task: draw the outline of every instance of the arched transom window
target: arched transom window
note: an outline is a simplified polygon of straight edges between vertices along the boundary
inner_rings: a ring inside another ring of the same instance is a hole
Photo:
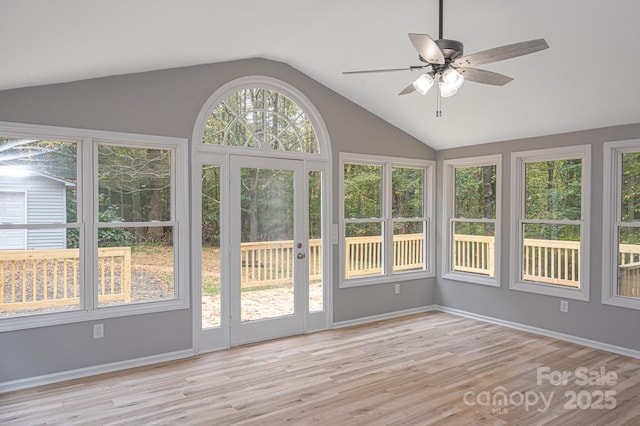
[[[303,110],[293,101],[282,93],[271,89],[254,87],[241,89],[218,104],[213,110],[206,123],[202,142],[206,144],[241,147],[270,151],[280,151],[315,154],[319,153],[318,140],[311,122]]]

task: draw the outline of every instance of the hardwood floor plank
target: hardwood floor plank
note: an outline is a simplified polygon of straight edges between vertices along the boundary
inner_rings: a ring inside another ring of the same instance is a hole
[[[63,424],[102,425],[204,425],[271,425],[294,424],[349,425],[440,425],[481,424],[502,426],[508,424],[531,425],[626,425],[640,424],[640,360],[449,314],[436,312],[243,346],[178,361],[159,364],[0,395],[0,423],[9,425]],[[615,408],[571,407],[569,393],[580,395],[582,406],[605,391],[614,392]],[[613,385],[577,383],[576,372],[579,367],[589,372],[614,372],[618,377]],[[566,384],[551,383],[551,375],[571,372]],[[538,368],[546,368],[547,375],[540,380]]]

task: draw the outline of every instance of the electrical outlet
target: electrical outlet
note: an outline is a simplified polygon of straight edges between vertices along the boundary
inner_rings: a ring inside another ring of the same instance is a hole
[[[400,294],[400,284],[395,284],[394,293],[395,294]]]
[[[560,311],[566,313],[568,312],[568,301],[566,300],[561,300],[560,303]]]
[[[93,338],[95,339],[99,339],[104,337],[104,324],[100,323],[102,324],[94,324],[93,327]]]

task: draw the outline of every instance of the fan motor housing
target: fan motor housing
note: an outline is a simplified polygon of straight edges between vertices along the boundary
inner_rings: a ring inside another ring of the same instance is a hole
[[[442,51],[445,58],[452,61],[462,56],[463,52],[463,43],[456,40],[443,39],[439,39],[434,41]]]

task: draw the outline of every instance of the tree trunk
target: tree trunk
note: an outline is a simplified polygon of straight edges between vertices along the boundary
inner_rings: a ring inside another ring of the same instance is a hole
[[[555,197],[552,196],[554,187],[555,189],[554,181],[555,163],[552,161],[547,162],[548,168],[547,192],[547,212],[551,213],[554,209],[554,205],[553,207]]]
[[[495,197],[492,179],[492,166],[483,166],[482,171],[484,199],[484,218],[495,218],[494,205],[493,201]]]
[[[162,152],[148,150],[148,158],[151,159],[150,163],[155,175],[152,181],[152,193],[149,202],[149,214],[147,220],[150,221],[163,221],[165,209],[163,204],[163,195],[164,185],[162,173]],[[161,241],[164,236],[164,231],[163,227],[157,226],[152,226],[148,228],[148,237],[153,241]]]
[[[260,176],[260,169],[253,169],[253,173],[254,175],[251,182],[250,193],[249,218],[249,238],[251,242],[258,242],[258,191]]]

